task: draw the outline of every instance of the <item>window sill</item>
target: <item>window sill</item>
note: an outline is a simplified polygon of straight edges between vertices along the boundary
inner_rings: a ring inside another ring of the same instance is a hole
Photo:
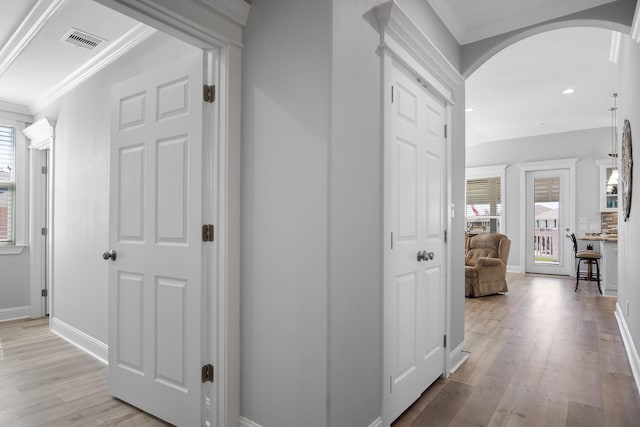
[[[26,246],[0,246],[0,256],[3,255],[16,255],[21,254]]]

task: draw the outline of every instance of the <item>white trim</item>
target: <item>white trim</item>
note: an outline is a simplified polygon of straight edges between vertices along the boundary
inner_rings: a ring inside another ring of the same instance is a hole
[[[17,255],[21,254],[26,246],[22,245],[12,245],[10,246],[0,246],[0,255]]]
[[[382,419],[383,418],[379,417],[371,423],[368,427],[382,427],[383,423]]]
[[[617,301],[615,314],[621,335],[627,354],[629,362],[635,382],[637,390],[640,390],[640,358],[635,345],[624,316],[622,307]]]
[[[20,122],[30,123],[33,121],[33,117],[31,113],[27,107],[20,105],[2,101],[0,101],[0,117],[11,120]]]
[[[524,268],[519,265],[507,265],[507,272],[510,273],[522,273],[524,272]]]
[[[632,23],[631,32],[630,34],[633,41],[640,42],[640,4],[636,4],[636,6]]]
[[[64,0],[39,0],[34,6],[20,25],[0,51],[0,75],[2,75],[36,35],[64,2]]]
[[[50,326],[52,332],[87,353],[94,357],[104,364],[108,364],[108,345],[66,323],[56,318],[52,318]]]
[[[29,149],[46,149],[50,147],[55,136],[55,128],[56,120],[45,117],[26,127],[23,131],[24,134],[30,141]]]
[[[217,3],[189,2],[187,7],[194,10],[194,6],[201,5],[200,9],[213,11],[221,19],[217,22],[209,22],[208,25],[204,25],[181,13],[186,2],[178,2],[165,6],[157,3],[165,3],[158,0],[94,0],[99,3],[158,29],[168,34],[201,48],[223,47],[227,45],[235,45],[242,48],[241,31],[235,35],[228,25],[216,25],[228,22],[240,27],[238,23],[225,14],[224,5]],[[243,0],[228,0],[238,2]],[[189,12],[199,12],[197,9]]]
[[[254,422],[247,418],[241,416],[239,419],[239,427],[263,427],[259,424]]]
[[[524,273],[526,269],[526,186],[526,173],[536,171],[558,169],[569,169],[569,189],[570,193],[569,208],[569,224],[568,229],[575,230],[576,189],[576,170],[577,158],[563,159],[529,162],[519,164],[520,170],[520,266],[520,273]],[[565,245],[565,259],[569,260],[569,245]]]
[[[481,25],[467,25],[458,18],[459,15],[448,0],[441,1],[429,1],[429,3],[459,44],[464,45],[516,30],[520,28],[531,26],[546,21],[576,13],[609,3],[614,0],[566,0],[553,2],[548,5],[506,16],[497,21]]]
[[[30,164],[31,168],[30,191],[30,243],[31,247],[30,256],[31,273],[30,282],[30,317],[35,318],[45,315],[48,311],[41,293],[44,288],[44,283],[48,284],[48,297],[45,301],[52,302],[53,278],[52,272],[53,225],[52,217],[53,213],[54,188],[52,184],[53,176],[53,149],[55,138],[55,120],[45,117],[24,129],[23,133],[30,141]],[[43,187],[41,169],[47,162],[47,154],[43,154],[41,150],[48,150],[48,188]],[[47,227],[47,238],[43,239],[41,232],[42,227]],[[47,193],[49,206],[45,205],[44,200]],[[42,215],[45,211],[49,213],[47,219]],[[49,314],[53,317],[53,312],[49,310]]]
[[[21,319],[29,317],[29,306],[24,306],[22,307],[14,307],[10,308],[0,309],[0,322],[3,322],[13,320]]]
[[[449,357],[449,365],[450,367],[447,373],[447,377],[454,373],[469,357],[469,353],[464,351],[465,341],[461,342],[456,348],[451,351]]]
[[[618,64],[621,42],[621,33],[617,31],[612,31],[611,44],[610,48],[609,61],[615,64]]]
[[[156,30],[144,24],[136,24],[132,29],[116,40],[109,44],[109,46],[88,61],[43,95],[29,106],[31,111],[36,112],[40,111],[50,104],[82,83],[135,47],[155,33]]]
[[[250,4],[245,1],[225,0],[197,0],[200,2],[220,13],[221,13],[238,24],[245,26],[248,16],[250,8]]]
[[[396,2],[393,0],[376,7],[376,11],[381,33],[381,47],[390,50],[393,54],[394,58],[421,77],[428,84],[433,85],[433,89],[447,100],[450,104],[455,104],[453,97],[453,89],[464,81],[463,77],[431,40],[427,37]]]

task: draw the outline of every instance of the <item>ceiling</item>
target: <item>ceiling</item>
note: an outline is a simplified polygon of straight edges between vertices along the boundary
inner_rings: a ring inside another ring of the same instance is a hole
[[[460,44],[466,44],[517,29],[613,2],[616,0],[481,0],[427,0]]]
[[[555,30],[526,39],[509,47],[492,58],[468,79],[466,104],[476,110],[467,114],[467,144],[541,134],[604,126],[608,124],[609,95],[615,87],[616,66],[608,61],[612,32],[598,29]],[[153,33],[152,29],[91,0],[0,0],[0,109],[8,104],[21,106],[26,114],[36,113],[58,96],[71,89]],[[461,44],[611,2],[604,0],[427,0]],[[105,40],[92,50],[68,44],[60,41],[72,27]],[[576,88],[576,94],[561,97],[560,92],[569,87]]]
[[[153,31],[134,20],[92,1],[86,0],[0,0],[2,11],[0,17],[0,101],[25,107],[32,113],[43,107],[55,97],[72,88],[150,35]],[[103,40],[93,50],[61,41],[72,29],[80,30],[87,35]]]
[[[611,118],[609,107],[613,106],[612,93],[616,91],[618,75],[617,65],[609,60],[612,42],[612,30],[591,28],[565,28],[542,33],[523,40],[508,47],[494,56],[468,78],[466,84],[466,107],[474,110],[466,113],[466,140],[468,146],[489,141],[503,140],[610,126]],[[563,94],[564,89],[575,89],[573,94]]]

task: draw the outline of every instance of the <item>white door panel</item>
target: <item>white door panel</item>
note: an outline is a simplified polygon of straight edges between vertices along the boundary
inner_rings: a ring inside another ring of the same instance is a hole
[[[385,151],[385,202],[391,209],[385,209],[389,217],[385,219],[385,230],[392,235],[392,246],[385,249],[385,288],[384,297],[385,371],[389,381],[385,407],[389,413],[384,416],[391,421],[410,406],[429,385],[444,373],[444,284],[445,248],[444,241],[445,207],[445,166],[446,140],[444,133],[446,107],[405,71],[394,67],[393,78],[392,129],[389,149]],[[418,253],[433,255],[426,260],[418,260]]]
[[[113,395],[176,425],[201,425],[201,386],[200,370],[202,357],[201,334],[201,227],[202,139],[202,102],[201,98],[203,67],[202,54],[197,54],[112,86],[111,182],[111,205],[110,232],[111,248],[116,250],[117,259],[110,261],[109,352],[109,385]]]
[[[570,241],[565,237],[570,226],[570,169],[549,169],[549,170],[526,171],[526,191],[525,236],[526,248],[525,252],[526,260],[525,264],[526,272],[545,274],[570,275],[572,266],[572,257],[567,256]],[[557,188],[547,188],[550,182],[557,182]],[[540,227],[541,222],[546,225]],[[537,185],[539,181],[543,185]],[[556,211],[554,215],[549,214]]]

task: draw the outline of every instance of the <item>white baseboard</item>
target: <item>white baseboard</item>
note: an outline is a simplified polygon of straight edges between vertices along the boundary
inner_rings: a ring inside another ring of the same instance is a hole
[[[241,416],[240,419],[239,423],[239,427],[262,427],[262,426],[246,418]]]
[[[524,273],[524,269],[520,267],[522,266],[516,265],[507,265],[507,272],[512,273]]]
[[[637,390],[640,390],[640,358],[637,351],[623,314],[622,307],[617,302],[615,314],[618,324],[629,361],[632,372],[636,385]]]
[[[72,326],[65,323],[57,318],[53,318],[51,322],[51,328],[52,332],[89,354],[93,356],[104,364],[108,364],[108,345],[79,330]]]
[[[0,322],[20,319],[29,317],[29,306],[22,307],[14,307],[10,308],[0,309]]]
[[[463,350],[465,342],[460,343],[455,349],[452,350],[449,356],[449,362],[448,366],[451,367],[446,375],[447,377],[455,372],[468,358],[468,353]]]
[[[262,426],[244,417],[240,417],[239,426],[240,427],[262,427]],[[379,417],[371,423],[368,427],[382,427],[382,419],[383,418]]]

